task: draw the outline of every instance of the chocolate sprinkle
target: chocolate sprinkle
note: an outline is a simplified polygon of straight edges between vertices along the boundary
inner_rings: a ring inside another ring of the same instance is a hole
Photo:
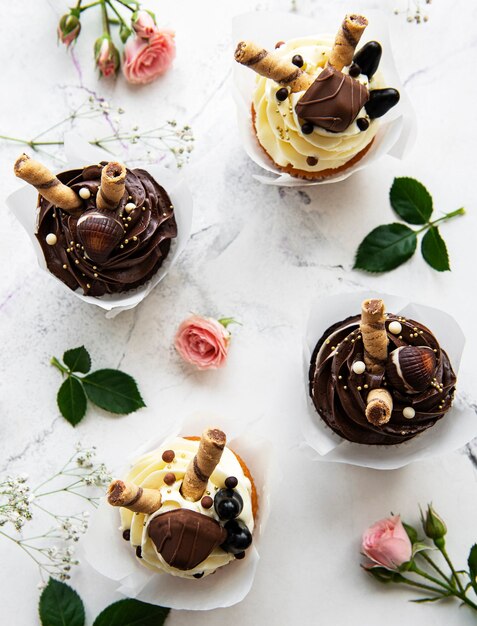
[[[167,463],[171,463],[174,459],[175,458],[175,454],[173,450],[167,450],[163,452],[162,456],[162,460]]]

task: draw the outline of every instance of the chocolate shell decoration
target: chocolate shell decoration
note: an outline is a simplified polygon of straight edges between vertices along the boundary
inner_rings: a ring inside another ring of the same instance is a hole
[[[356,118],[358,114],[369,98],[368,90],[360,83],[351,77],[346,75],[329,65],[324,69],[298,102],[295,107],[297,115],[304,120],[332,132],[344,132]]]
[[[125,230],[120,221],[112,213],[108,214],[93,210],[85,212],[78,220],[76,228],[79,241],[83,245],[86,256],[94,262],[101,264],[107,260],[115,248],[120,242],[124,236]]]
[[[389,384],[398,390],[405,394],[414,394],[425,391],[430,385],[435,375],[437,364],[435,354],[431,348],[424,346],[402,346],[393,351],[390,355],[386,367],[386,376]]]
[[[347,74],[341,72],[341,63],[338,68],[333,66],[333,53],[336,47],[336,42],[331,54],[329,63],[306,91],[295,107],[296,112],[299,117],[307,122],[332,132],[343,132],[354,122],[364,105],[368,118],[374,119],[382,116],[398,103],[400,95],[396,89],[390,88],[369,90],[356,79],[361,73],[371,79],[378,69],[382,54],[382,48],[378,41],[369,41],[353,57]],[[367,130],[369,123],[363,117],[358,125],[361,131]]]
[[[157,516],[150,523],[148,528],[149,536],[155,545],[158,552],[169,565],[183,571],[192,570],[205,560],[215,548],[227,541],[227,532],[217,521],[203,514],[186,509],[176,509]]]
[[[141,169],[127,169],[119,164],[104,163],[60,173],[54,188],[64,195],[68,192],[81,203],[80,209],[65,210],[65,202],[40,197],[37,238],[42,248],[49,271],[73,290],[80,288],[86,295],[99,296],[123,292],[137,288],[153,277],[169,254],[171,242],[177,235],[177,229],[172,202],[165,189],[159,185],[149,173]],[[46,238],[49,233],[54,233],[57,239],[56,245],[48,245]]]

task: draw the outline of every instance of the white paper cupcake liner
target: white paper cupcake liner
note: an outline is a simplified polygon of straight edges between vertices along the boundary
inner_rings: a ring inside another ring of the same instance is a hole
[[[191,580],[149,571],[138,563],[128,543],[124,541],[119,530],[120,519],[118,510],[103,502],[92,517],[89,529],[80,545],[81,554],[95,570],[104,576],[117,582],[117,591],[128,597],[133,597],[145,602],[176,609],[205,610],[231,606],[241,601],[251,589],[259,559],[259,545],[268,518],[270,506],[269,500],[271,467],[271,442],[242,433],[238,435],[236,427],[224,420],[208,417],[189,419],[175,429],[142,446],[130,458],[130,464],[140,456],[158,447],[167,440],[179,435],[198,435],[208,426],[215,423],[228,434],[235,432],[236,436],[227,441],[227,446],[242,457],[250,470],[257,490],[259,507],[253,534],[253,543],[243,560],[236,560],[219,569],[213,574],[198,580]],[[130,468],[122,466],[115,475],[124,476]]]
[[[112,318],[121,312],[131,309],[138,305],[167,274],[177,261],[189,239],[192,225],[193,205],[191,193],[182,177],[160,166],[148,164],[145,168],[167,192],[171,199],[175,209],[174,213],[177,224],[177,237],[172,240],[169,255],[152,279],[140,287],[127,292],[96,297],[83,295],[80,290],[73,291],[48,270],[41,247],[35,236],[37,225],[37,214],[36,207],[38,194],[31,185],[25,185],[10,195],[6,201],[8,206],[25,230],[31,240],[40,268],[59,284],[63,290],[75,296],[84,302],[95,305],[105,310],[107,318]],[[65,137],[65,149],[67,164],[63,167],[63,171],[83,167],[89,164],[115,158],[109,153],[91,145],[76,133],[68,133]]]
[[[399,103],[388,112],[380,121],[379,129],[373,143],[364,157],[344,171],[321,180],[301,180],[281,171],[264,153],[258,143],[251,118],[251,105],[255,88],[256,74],[250,69],[235,62],[233,76],[234,84],[233,93],[237,109],[238,128],[246,152],[254,162],[270,174],[253,176],[263,184],[293,187],[316,185],[338,182],[367,167],[387,153],[401,160],[409,151],[415,141],[416,133],[416,120],[414,111],[395,67],[385,16],[381,11],[363,9],[363,14],[367,16],[369,24],[364,33],[362,43],[372,40],[379,40],[383,47],[383,55],[380,66],[387,84],[399,90],[401,97]],[[344,16],[331,9],[319,19],[312,20],[308,17],[295,14],[272,12],[257,12],[244,14],[234,17],[232,31],[234,45],[244,39],[253,41],[269,50],[273,50],[277,41],[291,39],[319,33],[335,34]],[[358,12],[354,5],[353,11]]]
[[[346,294],[317,299],[311,309],[304,340],[304,377],[303,394],[304,400],[300,416],[303,437],[305,441],[302,447],[308,447],[317,452],[316,460],[344,463],[378,469],[395,469],[416,461],[449,453],[463,446],[477,435],[477,418],[473,410],[460,401],[458,392],[451,408],[446,415],[432,427],[410,440],[397,445],[379,446],[354,443],[344,440],[331,430],[318,414],[309,395],[308,375],[311,357],[315,346],[326,330],[334,324],[360,312],[362,301],[368,298],[382,298],[388,312],[421,322],[434,333],[442,347],[447,353],[457,376],[465,341],[463,332],[453,317],[440,310],[411,302],[405,298],[369,292]]]

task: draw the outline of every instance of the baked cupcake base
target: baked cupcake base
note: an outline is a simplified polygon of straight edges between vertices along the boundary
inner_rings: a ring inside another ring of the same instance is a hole
[[[316,172],[309,172],[295,168],[290,164],[286,166],[282,166],[276,163],[269,154],[260,142],[257,135],[256,123],[256,113],[253,104],[251,105],[252,121],[253,128],[257,142],[260,148],[275,167],[284,173],[287,173],[293,177],[305,180],[322,180],[341,173],[349,169],[362,159],[367,153],[371,147],[374,141],[374,137],[367,146],[359,152],[351,159],[341,166],[336,168],[330,168]]]

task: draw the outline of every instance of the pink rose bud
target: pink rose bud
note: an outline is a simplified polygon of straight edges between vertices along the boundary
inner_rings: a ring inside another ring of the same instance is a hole
[[[139,38],[146,39],[150,39],[155,33],[159,32],[157,27],[153,16],[149,12],[144,10],[141,10],[134,13],[132,20],[132,27],[135,32]]]
[[[228,349],[230,341],[230,334],[223,325],[213,318],[204,318],[196,315],[195,314],[181,323],[175,336],[174,344],[181,357],[187,362],[195,366],[200,370],[215,369],[225,366]]]
[[[363,534],[362,543],[362,547],[363,553],[367,556],[375,563],[390,570],[397,570],[402,564],[411,560],[412,556],[412,545],[410,540],[402,523],[399,515],[379,520]]]
[[[134,84],[146,84],[151,82],[164,73],[169,69],[175,56],[175,51],[174,33],[168,30],[160,31],[157,30],[150,39],[143,39],[139,37],[129,38],[125,46],[123,64],[123,72],[127,81]]]
[[[120,63],[119,53],[113,43],[107,35],[99,38],[95,43],[94,52],[97,66],[104,77],[108,77],[115,76]]]
[[[81,27],[80,21],[78,17],[70,13],[62,16],[58,25],[57,32],[59,41],[60,41],[68,47],[77,39],[80,33]]]

